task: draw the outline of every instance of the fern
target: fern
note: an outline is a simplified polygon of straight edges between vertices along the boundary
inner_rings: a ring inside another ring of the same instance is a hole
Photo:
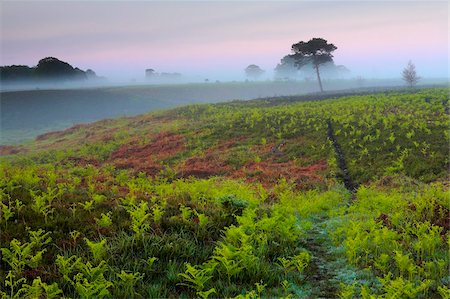
[[[99,261],[103,259],[103,258],[106,254],[106,250],[105,246],[106,242],[106,239],[104,239],[99,242],[97,242],[91,241],[86,238],[84,238],[93,256],[94,261]]]

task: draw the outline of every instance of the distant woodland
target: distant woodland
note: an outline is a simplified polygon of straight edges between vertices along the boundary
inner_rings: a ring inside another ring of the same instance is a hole
[[[32,67],[24,65],[18,65],[4,66],[0,67],[0,80],[4,83],[22,81],[70,81],[100,79],[104,79],[97,76],[93,70],[89,69],[84,71],[65,62],[53,57],[47,57],[40,60],[37,65]]]

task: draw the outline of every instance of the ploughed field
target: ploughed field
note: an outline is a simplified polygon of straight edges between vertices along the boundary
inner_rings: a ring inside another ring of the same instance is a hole
[[[404,92],[388,92],[354,96],[343,96],[316,101],[297,101],[293,98],[193,105],[131,117],[100,121],[38,136],[31,144],[2,147],[0,182],[1,210],[1,246],[0,289],[3,297],[146,298],[273,298],[449,298],[449,155],[449,89],[423,89]]]

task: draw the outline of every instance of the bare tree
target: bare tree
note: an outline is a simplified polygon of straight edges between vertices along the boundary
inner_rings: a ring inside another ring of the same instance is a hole
[[[411,87],[415,86],[420,79],[421,79],[417,74],[415,65],[413,64],[411,60],[408,63],[408,64],[404,69],[402,73],[402,77],[405,82]]]

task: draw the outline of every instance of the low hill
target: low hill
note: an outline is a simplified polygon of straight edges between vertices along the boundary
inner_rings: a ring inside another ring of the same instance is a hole
[[[1,147],[2,165],[0,184],[2,199],[2,263],[0,277],[19,281],[25,295],[35,283],[44,295],[51,283],[54,291],[69,297],[165,297],[223,297],[254,298],[258,297],[343,298],[379,296],[390,298],[447,298],[449,257],[448,148],[449,140],[448,89],[424,89],[407,92],[383,92],[364,95],[345,95],[307,101],[290,98],[193,105],[131,117],[100,121],[38,136],[34,142],[24,145]],[[28,248],[28,255],[16,254],[18,241]],[[14,263],[13,256],[20,256],[22,263]]]

